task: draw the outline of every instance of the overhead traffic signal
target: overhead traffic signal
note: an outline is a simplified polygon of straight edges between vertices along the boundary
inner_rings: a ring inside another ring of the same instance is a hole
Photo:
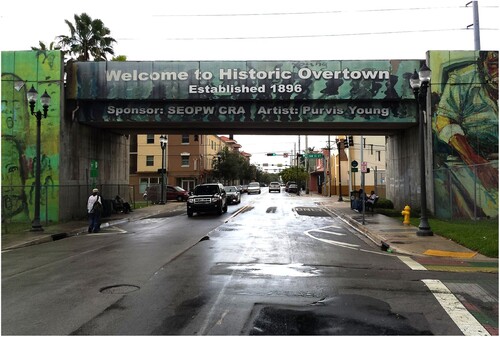
[[[268,153],[265,155],[270,156],[276,156],[276,153]]]

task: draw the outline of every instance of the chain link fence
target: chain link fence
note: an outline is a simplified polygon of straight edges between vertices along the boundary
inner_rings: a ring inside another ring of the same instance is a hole
[[[498,161],[491,162],[486,164],[468,166],[450,160],[446,162],[446,166],[433,171],[434,179],[435,214],[438,218],[445,219],[474,219],[474,220],[498,218]]]

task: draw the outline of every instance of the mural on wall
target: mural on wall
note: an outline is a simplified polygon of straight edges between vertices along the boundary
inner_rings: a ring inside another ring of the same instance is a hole
[[[41,190],[40,217],[42,222],[58,220],[59,208],[58,188],[59,184],[59,137],[61,86],[62,70],[61,55],[59,51],[25,51],[21,52],[2,52],[2,87],[1,96],[2,104],[1,108],[2,120],[1,150],[2,194],[2,223],[6,221],[30,223],[33,218],[35,198],[36,126],[36,118],[32,116],[28,104],[26,94],[33,84],[41,96],[45,90],[51,97],[51,103],[48,113],[48,117],[42,120],[41,133]],[[34,111],[43,109],[38,101]]]
[[[431,51],[430,56],[430,66],[432,70],[432,107],[433,119],[435,200],[439,201],[439,207],[436,207],[436,215],[445,218],[459,217],[468,218],[498,217],[498,62],[498,51]]]

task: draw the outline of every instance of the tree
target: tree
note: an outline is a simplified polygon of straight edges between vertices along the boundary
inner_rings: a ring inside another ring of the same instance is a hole
[[[54,41],[50,43],[49,47],[47,48],[46,44],[44,42],[40,41],[39,42],[39,46],[37,47],[33,47],[32,45],[31,49],[34,51],[39,51],[39,52],[51,50],[60,50],[61,48],[61,46]]]
[[[74,24],[67,20],[65,21],[70,30],[70,35],[61,35],[57,37],[63,50],[69,58],[79,61],[103,61],[107,60],[107,54],[114,55],[114,51],[111,45],[117,41],[109,36],[110,30],[105,26],[101,20],[97,19],[93,20],[88,14],[84,13],[80,15],[74,14]]]
[[[34,51],[37,51],[37,57],[38,57],[43,54],[42,64],[46,61],[50,63],[54,61],[54,55],[51,55],[51,53],[47,53],[48,51],[59,50],[61,49],[61,46],[55,42],[51,42],[48,48],[47,49],[47,45],[43,42],[39,40],[39,46],[37,47],[33,47],[32,45],[31,49]]]
[[[114,57],[110,60],[112,61],[116,61],[123,62],[127,61],[127,57],[124,55],[118,55]]]
[[[290,181],[294,181],[298,183],[302,181],[306,181],[308,174],[302,167],[298,168],[299,167],[291,167],[282,171],[281,174],[282,180],[285,182]]]

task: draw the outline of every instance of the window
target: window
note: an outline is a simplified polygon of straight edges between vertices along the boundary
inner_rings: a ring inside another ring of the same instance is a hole
[[[139,190],[141,194],[145,192],[148,187],[159,183],[159,179],[155,177],[142,177],[144,178],[140,178],[139,186]]]
[[[181,167],[189,167],[189,161],[190,153],[184,152],[180,154],[181,156]]]
[[[183,134],[182,137],[181,143],[184,144],[189,144],[189,135],[187,135]]]
[[[155,135],[153,134],[147,134],[147,144],[154,144],[155,142]]]
[[[148,155],[146,157],[146,166],[154,166],[154,156]]]

